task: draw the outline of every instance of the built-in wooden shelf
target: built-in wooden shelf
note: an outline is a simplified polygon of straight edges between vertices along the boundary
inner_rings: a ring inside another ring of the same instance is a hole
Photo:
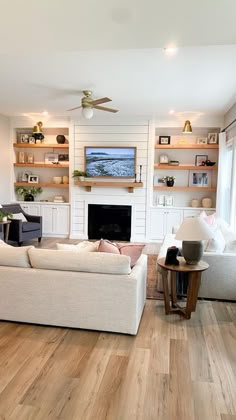
[[[45,143],[38,144],[20,143],[15,143],[12,145],[16,148],[50,148],[63,149],[67,149],[69,148],[69,144],[68,143],[64,144],[53,143],[49,144]]]
[[[164,145],[157,144],[155,145],[155,149],[219,149],[219,145],[217,144],[189,144],[185,143],[187,144],[172,144]]]
[[[65,164],[55,164],[37,163],[14,163],[14,166],[19,167],[37,167],[58,168],[62,169],[65,168],[69,168],[69,163]]]
[[[174,191],[205,191],[214,192],[216,191],[216,187],[200,187],[188,186],[190,187],[178,186],[180,187],[176,186],[171,187],[165,186],[154,186],[153,189],[156,190],[160,191],[161,190],[168,190],[169,192]]]
[[[65,184],[47,183],[36,183],[20,182],[16,182],[15,181],[14,186],[19,186],[36,187],[43,187],[60,188],[69,188],[69,184]]]
[[[114,187],[112,188],[122,187],[127,188],[129,193],[133,193],[134,192],[134,188],[138,188],[143,187],[143,183],[141,182],[121,182],[103,181],[105,182],[99,181],[76,181],[75,184],[76,185],[83,187],[87,190],[85,191],[91,192],[91,188],[94,187]]]
[[[215,165],[211,166],[204,166],[186,165],[182,165],[184,164],[178,165],[159,164],[155,164],[154,167],[154,169],[163,170],[167,169],[170,170],[205,170],[209,171],[212,170],[216,170],[219,168]]]

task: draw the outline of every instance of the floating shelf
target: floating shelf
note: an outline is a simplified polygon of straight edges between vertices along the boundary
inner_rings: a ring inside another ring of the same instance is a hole
[[[115,182],[109,181],[111,182],[103,181],[105,182],[99,181],[76,181],[75,184],[76,185],[83,187],[87,190],[85,191],[91,192],[91,188],[94,187],[112,187],[117,188],[117,187],[121,188],[122,187],[127,188],[129,193],[133,193],[134,192],[134,188],[138,188],[143,187],[143,183],[141,182]]]
[[[219,149],[219,145],[217,144],[172,144],[164,145],[156,144],[155,147],[155,149]]]
[[[219,168],[216,165],[212,166],[204,166],[186,165],[175,165],[159,164],[155,164],[154,167],[154,169],[163,170],[167,169],[172,170],[205,170],[209,171],[216,170]]]
[[[15,143],[12,145],[16,148],[50,148],[63,149],[67,149],[69,148],[69,144],[60,144],[56,143],[50,144],[44,143],[38,144],[20,143]]]
[[[62,169],[65,168],[69,168],[69,163],[67,164],[55,164],[37,163],[14,163],[14,166],[17,167],[41,167],[54,168],[58,169],[58,168]]]
[[[153,189],[156,190],[167,190],[171,192],[172,191],[209,191],[214,192],[216,191],[216,187],[198,187],[190,186],[191,187],[178,186],[180,187],[176,186],[171,187],[165,186],[154,186]]]
[[[14,186],[18,186],[35,187],[43,187],[60,188],[69,188],[69,184],[65,184],[47,183],[36,183],[20,182],[16,182],[15,181]]]

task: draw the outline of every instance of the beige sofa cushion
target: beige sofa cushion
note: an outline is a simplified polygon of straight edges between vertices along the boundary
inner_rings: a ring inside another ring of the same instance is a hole
[[[71,252],[60,250],[56,250],[38,249],[34,248],[29,250],[29,256],[32,267],[36,268],[45,269],[67,271],[73,271],[92,272],[108,274],[128,274],[131,272],[130,265],[130,257],[123,255],[118,255],[94,252],[84,253]]]
[[[63,244],[57,243],[56,246],[58,250],[61,250],[73,252],[96,252],[98,249],[99,241],[95,242],[84,241],[77,244]]]
[[[28,252],[29,250],[34,248],[33,246],[17,247],[10,246],[5,244],[7,246],[5,246],[1,244],[0,255],[0,264],[1,266],[22,267],[26,268],[31,267],[29,259]]]

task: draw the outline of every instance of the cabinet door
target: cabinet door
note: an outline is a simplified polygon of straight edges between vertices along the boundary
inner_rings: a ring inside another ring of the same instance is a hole
[[[164,237],[165,231],[165,211],[161,209],[153,209],[152,207],[150,217],[150,239],[156,240],[165,238]]]
[[[40,205],[34,204],[21,204],[22,209],[28,214],[30,215],[34,215],[39,216],[40,214]]]
[[[172,232],[173,227],[179,226],[182,223],[183,219],[183,214],[182,210],[176,210],[172,209],[170,210],[166,210],[165,213],[165,234],[169,233],[173,233]]]
[[[57,206],[56,211],[54,205],[53,212],[53,222],[53,233],[55,234],[68,235],[69,233],[69,207],[67,206]]]
[[[43,205],[41,209],[41,212],[43,224],[43,234],[53,234],[53,206],[47,205]]]

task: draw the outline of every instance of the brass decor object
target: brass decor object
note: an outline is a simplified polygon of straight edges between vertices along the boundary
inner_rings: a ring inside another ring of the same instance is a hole
[[[101,99],[96,99],[94,100],[92,96],[93,92],[89,90],[84,90],[83,93],[85,95],[81,100],[81,105],[77,107],[70,109],[67,111],[72,111],[80,108],[84,109],[88,109],[88,108],[92,109],[94,108],[99,110],[106,111],[114,113],[118,112],[118,110],[106,107],[100,106],[100,104],[101,104],[112,101],[110,98],[106,97],[100,98]]]
[[[189,120],[186,120],[184,126],[183,131],[181,132],[186,133],[192,133],[192,129],[191,124]]]

